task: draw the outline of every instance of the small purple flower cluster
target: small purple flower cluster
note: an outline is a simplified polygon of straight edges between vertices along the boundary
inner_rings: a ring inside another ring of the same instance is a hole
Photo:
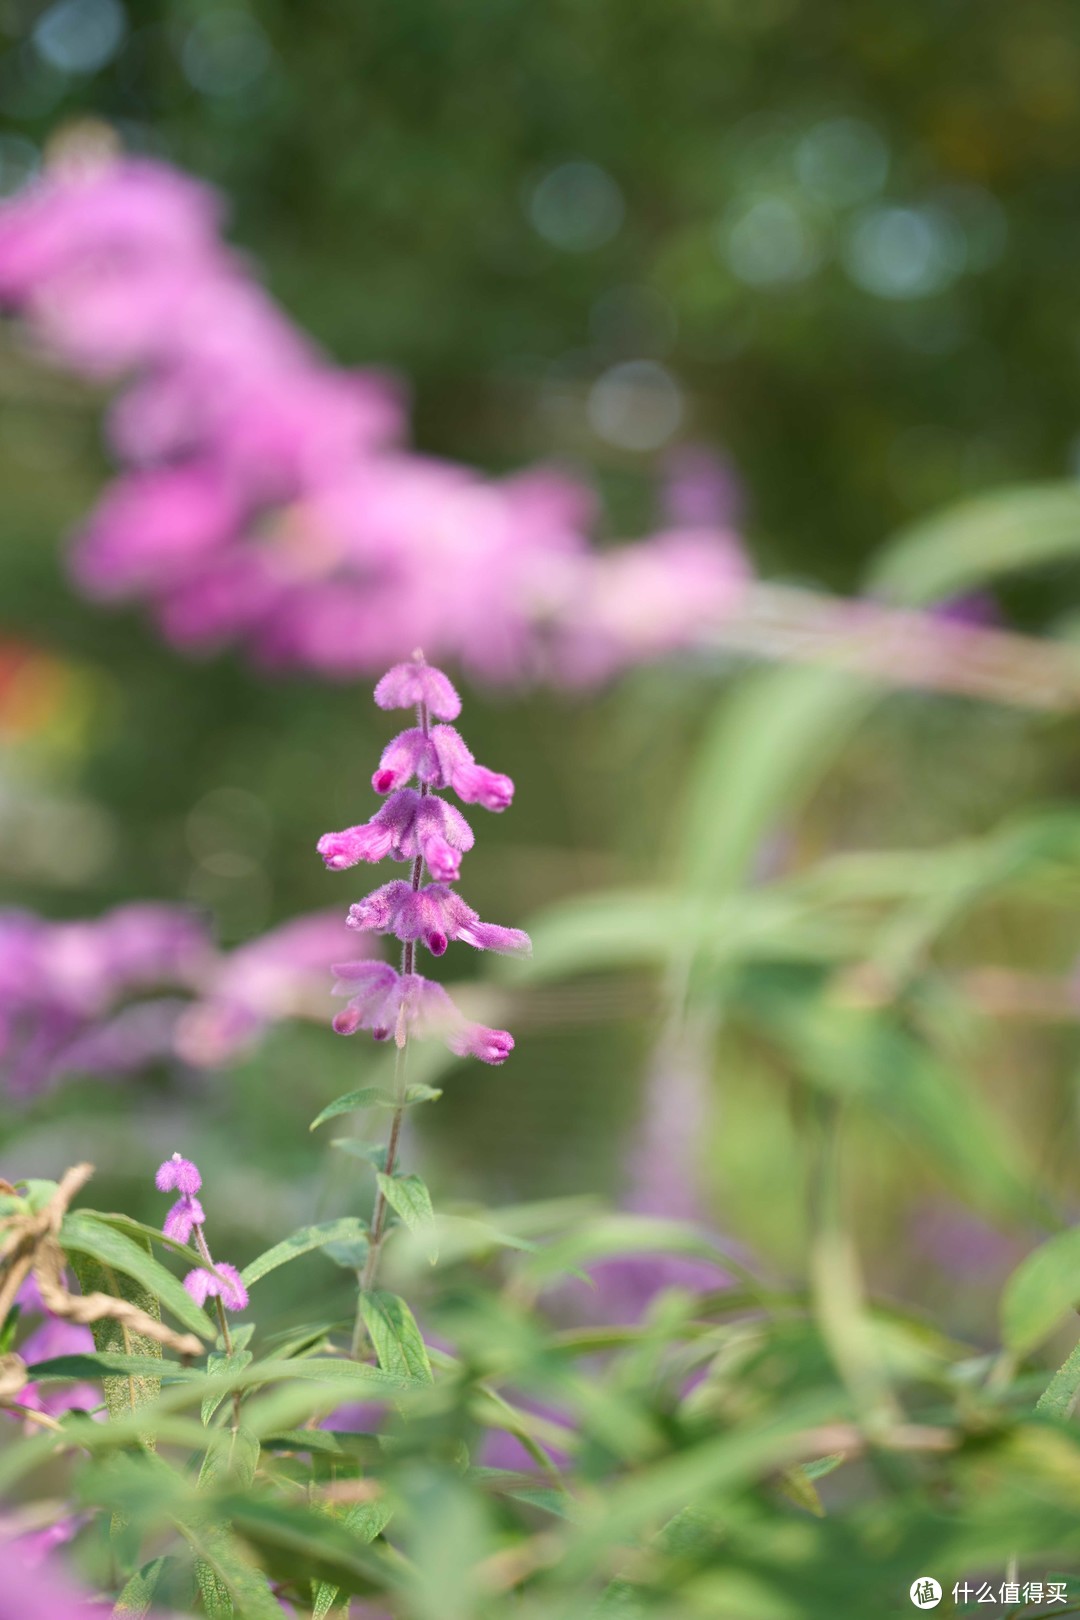
[[[185,1276],[183,1286],[196,1303],[202,1307],[210,1297],[218,1298],[223,1306],[233,1312],[247,1308],[248,1293],[238,1271],[230,1264],[213,1260],[203,1232],[205,1216],[198,1194],[203,1183],[198,1167],[175,1152],[157,1171],[155,1181],[160,1192],[175,1191],[181,1195],[167,1213],[163,1226],[164,1235],[185,1244],[193,1240],[204,1262],[203,1266],[193,1269]]]
[[[392,880],[350,907],[350,927],[396,937],[403,945],[401,971],[382,961],[338,965],[335,992],[350,998],[333,1023],[341,1035],[369,1029],[377,1040],[393,1038],[403,1046],[409,1030],[441,1036],[458,1056],[472,1055],[489,1064],[503,1063],[514,1044],[509,1033],[466,1021],[441,985],[414,971],[416,945],[422,942],[434,957],[443,955],[450,940],[462,940],[478,949],[526,955],[532,947],[524,931],[485,923],[449,885],[459,879],[461,854],[473,847],[473,833],[461,812],[438,795],[437,789],[453,789],[462,800],[500,812],[514,797],[511,778],[477,763],[458,732],[448,723],[460,714],[461,700],[448,678],[416,653],[410,661],[394,666],[377,684],[374,699],[381,709],[417,708],[417,725],[402,732],[387,745],[372,780],[376,792],[390,795],[369,822],[323,835],[317,846],[329,870],[340,870],[385,858],[412,862],[411,880]],[[423,883],[425,866],[431,881]],[[418,788],[405,785],[415,778]]]

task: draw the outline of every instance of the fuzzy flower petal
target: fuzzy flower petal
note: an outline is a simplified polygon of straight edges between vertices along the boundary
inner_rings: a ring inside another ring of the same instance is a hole
[[[492,1029],[478,1024],[468,1023],[450,1035],[447,1042],[452,1052],[459,1056],[472,1056],[494,1067],[504,1062],[515,1044],[511,1035],[506,1031]]]
[[[481,765],[474,763],[455,768],[451,780],[451,785],[460,798],[467,803],[478,803],[487,810],[496,812],[504,810],[511,804],[514,793],[514,783],[507,775],[493,771]]]
[[[439,719],[454,720],[461,711],[461,699],[452,684],[443,672],[422,661],[412,660],[395,666],[382,677],[375,688],[375,702],[383,709],[406,708],[423,704]]]
[[[459,733],[452,726],[442,725],[433,728],[430,740],[437,757],[439,774],[435,786],[451,787],[464,802],[481,804],[487,810],[500,811],[508,807],[513,798],[514,784],[509,777],[478,764]]]
[[[357,930],[383,933],[397,931],[397,924],[403,908],[410,900],[413,893],[411,884],[404,880],[395,880],[374,891],[362,900],[350,906],[347,922],[348,926]]]
[[[423,940],[433,955],[442,956],[449,941],[460,939],[478,949],[510,954],[529,955],[532,943],[524,931],[482,922],[476,912],[454,891],[444,883],[431,883],[414,892],[408,883],[401,880],[384,886],[350,908],[349,927],[392,934],[403,942]]]
[[[475,841],[472,830],[459,811],[438,797],[430,796],[421,800],[417,810],[415,828],[415,842],[434,878],[441,882],[455,882],[460,875],[460,852],[469,850]]]
[[[237,1270],[227,1263],[215,1263],[212,1271],[204,1267],[194,1269],[185,1276],[183,1286],[197,1305],[204,1306],[208,1297],[219,1297],[226,1308],[232,1311],[244,1310],[248,1304],[248,1292]]]
[[[402,787],[414,776],[426,783],[438,783],[440,764],[433,740],[418,727],[399,733],[384,749],[379,766],[372,778],[372,785],[377,793],[386,793]]]
[[[362,1028],[371,1030],[377,1040],[386,1040],[395,1029],[400,1005],[400,976],[391,965],[379,962],[338,964],[332,971],[338,976],[333,993],[350,997],[346,1007],[333,1019],[333,1028],[339,1034],[350,1035]]]
[[[162,1164],[156,1173],[155,1184],[160,1191],[176,1190],[185,1195],[192,1196],[200,1190],[202,1184],[200,1172],[192,1162],[182,1158],[179,1153],[175,1153]]]
[[[407,858],[415,853],[413,831],[421,796],[413,789],[404,788],[393,793],[369,822],[338,832],[324,834],[316,846],[330,870],[342,870],[361,862],[376,862],[393,853],[397,858]]]
[[[473,1056],[494,1066],[502,1063],[515,1045],[507,1031],[493,1030],[466,1020],[441,984],[417,974],[400,975],[387,964],[352,964],[355,968],[383,966],[385,973],[377,980],[369,974],[362,990],[351,999],[344,1013],[334,1020],[334,1029],[348,1035],[362,1028],[371,1029],[375,1039],[387,1039],[403,1023],[419,1036],[441,1038],[457,1056]],[[360,977],[354,973],[350,982],[343,979],[335,988],[335,993],[348,993]]]
[[[195,1227],[204,1224],[205,1216],[201,1203],[195,1196],[184,1194],[168,1211],[163,1224],[163,1232],[165,1236],[183,1243],[188,1243]]]
[[[456,937],[480,950],[489,950],[502,954],[525,956],[531,955],[532,947],[530,937],[525,931],[477,921],[460,929]]]

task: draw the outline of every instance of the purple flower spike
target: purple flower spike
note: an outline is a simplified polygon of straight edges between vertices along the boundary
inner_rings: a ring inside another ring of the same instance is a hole
[[[399,733],[385,748],[371,785],[389,797],[368,823],[323,836],[318,846],[328,866],[335,869],[386,856],[413,863],[410,879],[387,882],[350,907],[347,924],[358,931],[394,935],[403,944],[400,972],[383,963],[357,962],[338,967],[334,994],[348,998],[333,1020],[334,1031],[345,1036],[367,1029],[377,1041],[393,1039],[403,1047],[410,1032],[444,1038],[455,1053],[502,1064],[514,1045],[509,1033],[468,1022],[439,984],[415,972],[416,946],[422,941],[434,957],[442,957],[451,941],[461,940],[476,949],[528,955],[532,944],[524,931],[484,922],[450,886],[459,879],[461,855],[475,843],[472,829],[461,812],[438,793],[450,787],[464,800],[495,811],[508,807],[515,791],[511,779],[478,764],[459,732],[449,724],[428,727],[430,713],[449,720],[459,712],[460,700],[445,676],[416,653],[411,661],[396,666],[377,684],[376,701],[384,708],[417,705],[420,723]],[[416,779],[420,789],[404,785]]]
[[[200,1190],[202,1183],[201,1175],[197,1167],[192,1162],[182,1158],[179,1153],[175,1153],[162,1164],[156,1173],[155,1182],[158,1189],[163,1192],[175,1190],[189,1197],[194,1195]]]
[[[461,712],[461,700],[451,682],[443,672],[417,659],[395,666],[379,680],[374,693],[376,704],[383,709],[406,708],[423,704],[436,718],[453,721]]]
[[[170,1209],[163,1224],[163,1232],[165,1236],[183,1243],[188,1243],[195,1228],[205,1223],[205,1215],[199,1200],[192,1195],[183,1195]]]
[[[248,1306],[248,1292],[237,1270],[228,1263],[215,1263],[214,1269],[196,1268],[185,1276],[183,1286],[197,1305],[204,1306],[208,1297],[220,1297],[222,1303],[229,1311],[241,1311]]]

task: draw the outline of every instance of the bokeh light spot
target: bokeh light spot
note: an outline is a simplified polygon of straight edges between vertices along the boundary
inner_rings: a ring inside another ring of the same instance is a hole
[[[59,0],[42,14],[33,31],[32,40],[36,51],[51,67],[68,74],[93,74],[114,58],[127,32],[126,14],[119,0]]]
[[[621,226],[625,210],[621,190],[611,176],[597,164],[586,161],[571,161],[548,172],[533,189],[528,201],[528,216],[537,233],[553,245],[567,252],[587,252],[602,246],[616,235]]]
[[[795,150],[795,171],[800,184],[809,195],[827,206],[840,208],[868,201],[880,192],[888,175],[889,153],[884,139],[872,126],[857,118],[843,117],[825,121],[817,125],[802,138]]]
[[[822,252],[816,231],[798,207],[784,196],[759,196],[741,206],[726,223],[721,235],[721,248],[734,274],[741,280],[752,285],[786,284],[803,280],[814,272],[821,264]]]
[[[598,436],[621,449],[642,452],[658,449],[670,439],[681,423],[684,412],[682,391],[669,371],[653,360],[633,360],[611,367],[593,384],[588,401],[589,422]]]
[[[846,246],[845,263],[849,276],[865,290],[882,298],[899,299],[918,298],[940,292],[954,281],[966,266],[966,249],[962,232],[952,219],[941,210],[928,208],[882,207],[870,210],[857,219]]]
[[[181,65],[186,76],[195,89],[208,96],[229,96],[249,88],[264,74],[271,59],[271,46],[264,32],[256,20],[240,9],[226,8],[209,13],[197,21],[186,36],[181,53]]]

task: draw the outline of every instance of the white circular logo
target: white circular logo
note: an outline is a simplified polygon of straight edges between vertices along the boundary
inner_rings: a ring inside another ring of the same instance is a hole
[[[916,1579],[911,1585],[909,1591],[911,1601],[918,1609],[931,1609],[938,1605],[942,1597],[942,1587],[933,1577],[923,1576]]]

